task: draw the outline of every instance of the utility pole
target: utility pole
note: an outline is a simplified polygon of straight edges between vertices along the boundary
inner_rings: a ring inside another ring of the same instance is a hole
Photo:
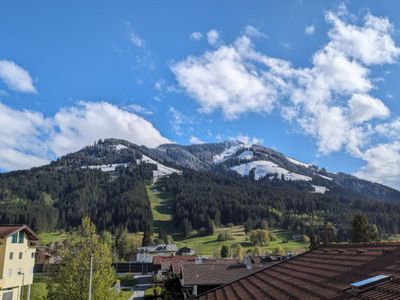
[[[90,263],[90,269],[89,286],[89,298],[87,299],[92,300],[92,281],[93,265],[93,254],[91,254]]]

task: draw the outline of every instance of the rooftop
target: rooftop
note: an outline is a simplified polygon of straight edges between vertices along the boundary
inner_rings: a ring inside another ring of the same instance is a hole
[[[346,299],[400,299],[400,243],[374,243],[372,244],[337,244],[326,246],[322,246],[316,249],[302,254],[294,258],[249,274],[199,296],[195,299],[221,300],[250,299],[333,299],[337,300]],[[380,275],[390,276],[392,280],[371,287],[357,294],[351,293],[352,288],[351,284],[371,278]]]
[[[10,236],[15,233],[20,231],[24,231],[28,236],[29,240],[39,241],[37,240],[39,240],[38,236],[34,233],[32,229],[30,229],[27,225],[21,224],[0,224],[0,238],[4,238]]]
[[[224,284],[252,273],[253,273],[261,268],[256,266],[251,269],[247,269],[245,264],[237,263],[231,264],[233,263],[227,264],[228,263],[218,264],[207,263],[203,264],[185,264],[181,266],[182,274],[182,278],[184,286],[199,285],[217,285]]]

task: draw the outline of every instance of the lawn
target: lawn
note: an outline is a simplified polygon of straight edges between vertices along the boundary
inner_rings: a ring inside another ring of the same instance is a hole
[[[176,239],[176,243],[178,247],[186,246],[191,248],[196,249],[197,253],[203,255],[212,255],[215,251],[219,251],[222,245],[228,245],[230,246],[237,243],[241,244],[245,251],[254,247],[248,240],[247,242],[243,226],[232,226],[234,227],[220,228],[216,228],[215,233],[210,236],[193,237],[186,239]],[[282,247],[287,252],[302,252],[306,250],[308,243],[294,241],[291,236],[291,234],[281,229],[272,229],[277,238],[275,241],[270,241],[264,248],[269,251],[273,252],[278,247]],[[218,234],[224,231],[228,231],[232,233],[234,239],[226,241],[217,241]]]
[[[35,275],[34,278],[33,283],[31,287],[31,295],[30,299],[33,300],[42,300],[47,299],[47,289],[46,285],[47,277],[45,276],[41,276]],[[27,289],[26,287],[24,294],[24,299],[27,299]]]
[[[48,233],[43,233],[39,234],[39,236],[41,244],[46,245],[60,241],[62,241],[68,238],[68,234],[63,232],[50,232]]]
[[[172,221],[174,196],[172,194],[165,192],[161,192],[156,184],[151,186],[146,186],[147,191],[151,204],[152,211],[153,215],[154,225],[154,232],[156,235],[159,231],[159,228],[163,228],[170,234],[176,233],[178,231],[174,225]]]

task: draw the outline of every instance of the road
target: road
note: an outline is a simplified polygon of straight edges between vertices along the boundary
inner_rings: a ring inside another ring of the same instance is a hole
[[[133,290],[134,292],[132,296],[129,300],[140,300],[144,299],[144,293],[147,288],[151,287],[152,275],[136,275],[134,276],[138,283],[134,288]]]

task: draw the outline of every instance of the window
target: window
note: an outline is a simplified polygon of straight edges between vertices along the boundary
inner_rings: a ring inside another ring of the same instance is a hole
[[[9,255],[9,259],[12,260],[13,258],[13,252],[10,252]]]
[[[35,253],[31,253],[31,258],[34,258],[35,257]]]
[[[14,233],[12,236],[12,241],[11,242],[13,243],[17,243],[18,239],[18,233]]]
[[[10,267],[7,272],[7,277],[11,277],[12,275],[12,270]]]
[[[23,243],[24,241],[24,232],[19,232],[19,236],[18,243]]]
[[[23,256],[23,252],[19,252],[19,259],[21,260]]]

